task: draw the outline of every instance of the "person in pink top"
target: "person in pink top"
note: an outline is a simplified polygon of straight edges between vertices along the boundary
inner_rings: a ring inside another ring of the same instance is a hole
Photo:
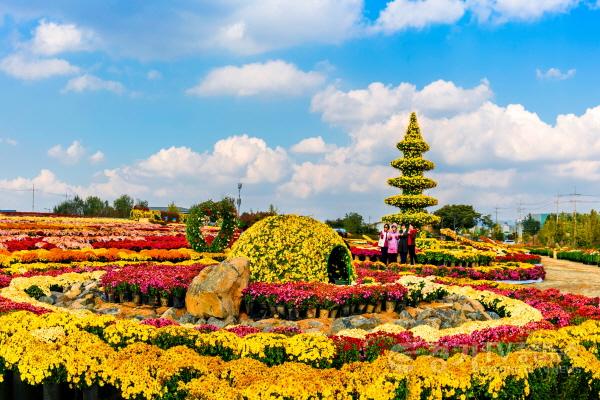
[[[388,259],[386,264],[390,262],[397,262],[398,256],[398,243],[400,236],[398,232],[398,226],[394,223],[391,227],[391,231],[387,233],[388,247]]]
[[[409,224],[408,235],[408,249],[410,261],[410,264],[413,265],[416,263],[416,239],[418,231],[418,229],[414,228],[412,224]]]

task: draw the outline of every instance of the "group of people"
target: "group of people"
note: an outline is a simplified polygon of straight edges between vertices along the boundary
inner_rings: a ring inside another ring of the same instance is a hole
[[[391,262],[398,262],[398,254],[400,254],[400,261],[403,265],[407,263],[407,256],[410,258],[410,264],[416,264],[416,254],[415,247],[418,230],[410,223],[407,228],[405,224],[400,225],[400,231],[397,224],[393,223],[390,230],[390,224],[385,224],[382,231],[380,232],[378,245],[381,251],[382,260],[386,265]]]

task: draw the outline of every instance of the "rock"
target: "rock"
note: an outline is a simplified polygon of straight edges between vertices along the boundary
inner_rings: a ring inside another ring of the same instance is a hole
[[[186,313],[182,315],[178,320],[179,323],[184,324],[188,323],[191,324],[204,324],[205,322],[203,319],[202,322],[196,322],[196,317],[195,317],[189,313]]]
[[[402,310],[399,314],[400,319],[412,320],[413,316],[406,310]]]
[[[100,314],[115,315],[119,314],[120,311],[118,307],[107,307],[109,308],[97,309],[94,311],[98,313]]]
[[[161,314],[160,318],[170,319],[174,320],[177,312],[175,308],[171,307],[172,308],[169,308],[164,312]]]
[[[465,304],[461,304],[461,311],[463,311],[466,313],[473,313],[476,311],[474,307],[472,305],[468,303],[463,303]]]
[[[442,321],[438,318],[426,318],[428,319],[420,320],[416,321],[416,322],[415,326],[426,325],[430,326],[436,329],[439,329]]]
[[[419,321],[427,319],[433,316],[435,312],[431,309],[426,309],[422,311],[417,315],[417,320]]]
[[[73,286],[70,290],[65,293],[64,296],[69,300],[73,300],[77,298],[81,293],[79,286]]]
[[[196,317],[207,318],[213,317],[221,319],[232,317],[238,317],[242,295],[242,291],[247,287],[250,275],[250,271],[248,265],[248,260],[244,258],[234,258],[206,268],[199,273],[193,280],[188,289],[185,300],[187,311]]]
[[[84,290],[87,291],[92,291],[92,290],[97,288],[98,286],[98,282],[92,282],[84,286]]]
[[[381,324],[381,320],[373,317],[368,318],[361,316],[357,316],[355,317],[351,317],[350,322],[351,327],[357,329],[362,329],[367,330],[372,329]]]
[[[414,327],[415,326],[415,322],[411,319],[398,319],[393,321],[394,325],[398,325],[406,329],[410,329]]]
[[[88,300],[84,299],[78,299],[71,303],[71,304],[69,307],[69,308],[74,309],[87,309],[90,304]]]
[[[319,329],[323,328],[324,324],[322,322],[315,320],[310,320],[312,321],[308,321],[308,326],[311,328],[319,328]]]
[[[342,318],[339,318],[335,319],[331,327],[331,333],[336,333],[342,330],[346,329],[350,329],[352,326],[350,322],[351,317],[346,317]]]
[[[411,307],[409,306],[405,308],[405,311],[409,314],[411,318],[415,318],[422,310],[419,308]]]
[[[488,316],[492,319],[497,320],[495,319],[500,319],[501,317],[496,313],[492,311],[488,311],[486,312]]]
[[[55,299],[51,296],[43,296],[39,298],[38,301],[48,304],[53,305],[51,304],[55,304]]]
[[[236,320],[232,317],[230,316],[223,320],[214,317],[210,317],[207,321],[207,324],[215,325],[219,328],[223,328],[229,325],[234,325]]]

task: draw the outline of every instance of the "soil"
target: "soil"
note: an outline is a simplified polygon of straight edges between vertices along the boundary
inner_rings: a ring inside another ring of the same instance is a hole
[[[575,262],[564,260],[558,260],[547,257],[542,257],[542,262],[546,272],[546,277],[544,282],[531,285],[537,288],[542,289],[555,288],[561,291],[575,294],[579,294],[591,297],[600,297],[600,267],[587,265]]]

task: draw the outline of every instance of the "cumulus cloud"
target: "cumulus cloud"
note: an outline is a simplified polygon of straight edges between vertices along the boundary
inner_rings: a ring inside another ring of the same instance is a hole
[[[79,68],[62,59],[57,58],[41,59],[18,53],[14,53],[0,60],[0,70],[9,75],[15,78],[25,80],[38,80],[58,76],[72,75],[79,72]]]
[[[0,137],[0,144],[6,144],[12,146],[16,146],[18,143],[15,139],[7,137],[5,138]]]
[[[162,149],[139,163],[135,169],[148,176],[159,176],[173,178],[184,176],[201,176],[205,179],[209,179],[222,182],[241,180],[248,183],[273,183],[281,180],[289,171],[289,159],[285,150],[279,147],[273,148],[269,147],[263,139],[243,135],[231,137],[217,141],[214,146],[212,152],[198,153],[187,147],[173,147]]]
[[[577,179],[588,181],[600,181],[600,161],[594,160],[576,160],[547,167],[548,171],[558,176],[566,178]]]
[[[564,72],[557,68],[552,67],[545,71],[536,68],[536,76],[538,80],[565,80],[570,79],[574,77],[576,73],[576,69],[570,69]]]
[[[85,148],[81,144],[79,141],[75,140],[67,148],[63,148],[63,146],[58,144],[50,148],[47,153],[50,157],[54,158],[65,164],[75,164],[79,162],[86,152]]]
[[[482,22],[503,23],[511,21],[531,21],[536,20],[547,14],[564,13],[583,2],[580,0],[538,0],[534,1],[524,0],[468,0],[468,6],[479,21]]]
[[[59,144],[52,146],[47,152],[48,156],[57,160],[66,165],[73,165],[79,163],[88,153],[88,149],[82,145],[80,141],[75,140],[66,148]],[[101,151],[97,151],[88,157],[88,161],[92,164],[98,164],[104,160],[104,153]]]
[[[324,121],[337,125],[347,126],[384,121],[396,113],[406,110],[416,110],[426,115],[440,116],[451,115],[461,111],[467,111],[476,109],[492,97],[493,93],[487,80],[483,81],[472,89],[465,89],[457,86],[452,82],[440,80],[431,83],[419,90],[411,83],[401,83],[395,87],[378,82],[373,82],[365,89],[342,91],[334,86],[330,86],[313,96],[311,103],[311,111],[321,114]]]
[[[96,151],[95,153],[91,155],[89,159],[92,164],[97,164],[102,162],[103,161],[104,161],[105,156],[103,152],[101,151]]]
[[[80,93],[88,91],[107,91],[122,95],[126,89],[120,82],[108,80],[104,80],[96,76],[88,74],[85,74],[78,77],[73,78],[69,80],[63,90],[63,92],[71,92]]]
[[[376,32],[392,33],[412,28],[420,29],[433,24],[449,24],[454,23],[460,19],[465,14],[466,4],[463,0],[394,0],[389,2],[381,12],[372,29]]]
[[[335,145],[329,144],[326,143],[320,135],[316,137],[310,137],[302,140],[291,147],[291,151],[294,153],[305,154],[320,154],[329,152],[335,149]]]
[[[79,27],[74,24],[60,24],[53,22],[49,22],[45,20],[41,20],[34,32],[30,45],[31,51],[36,54],[47,56],[55,55],[60,53],[87,50],[92,49],[94,38],[94,34],[90,31]]]
[[[305,72],[299,69],[294,65],[281,60],[275,60],[262,63],[253,63],[240,66],[226,66],[211,70],[207,75],[198,85],[187,90],[187,94],[201,96],[250,96],[267,94],[272,95],[298,95],[315,88],[322,84],[325,78],[322,74],[314,71]]]

